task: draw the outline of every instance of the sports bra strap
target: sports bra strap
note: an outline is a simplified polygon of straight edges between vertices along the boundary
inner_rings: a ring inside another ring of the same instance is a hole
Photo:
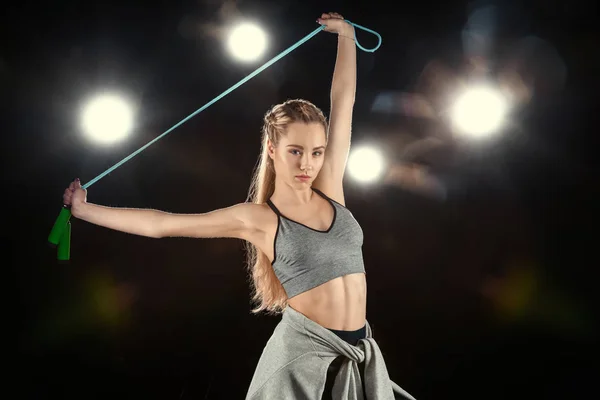
[[[317,193],[319,195],[323,198],[327,200],[331,199],[321,191],[319,189],[315,188],[311,188],[313,192]]]
[[[281,214],[279,210],[277,208],[272,202],[269,198],[266,202],[273,211],[279,216],[281,216]]]

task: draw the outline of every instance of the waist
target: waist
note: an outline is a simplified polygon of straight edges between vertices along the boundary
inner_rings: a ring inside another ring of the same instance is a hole
[[[352,345],[356,346],[359,340],[366,338],[366,323],[362,328],[355,330],[342,330],[328,329],[339,337],[343,340]]]
[[[290,306],[310,319],[327,329],[341,331],[355,331],[364,327],[366,322],[366,279],[364,273],[356,273],[336,278],[287,300]]]

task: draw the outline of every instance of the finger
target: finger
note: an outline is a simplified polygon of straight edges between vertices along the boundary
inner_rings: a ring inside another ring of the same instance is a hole
[[[64,194],[63,197],[63,204],[68,205],[72,204],[71,203],[71,199],[72,199],[71,195],[67,194]]]
[[[79,189],[82,188],[80,179],[78,178],[77,178],[74,183],[75,183],[75,189]]]
[[[68,189],[72,191],[75,190],[75,181],[74,181],[70,183],[68,187]]]
[[[322,19],[329,19],[330,17],[331,16],[327,13],[323,13],[321,16]]]

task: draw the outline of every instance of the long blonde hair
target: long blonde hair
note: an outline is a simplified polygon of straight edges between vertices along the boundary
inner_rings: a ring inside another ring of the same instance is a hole
[[[327,121],[322,111],[313,104],[305,100],[293,99],[274,106],[265,114],[262,130],[262,147],[258,165],[254,172],[248,196],[248,201],[258,204],[264,204],[273,195],[275,188],[275,172],[273,162],[268,153],[268,139],[277,146],[282,135],[285,135],[288,125],[295,122],[312,123],[318,123],[322,124],[327,135]],[[269,314],[279,314],[287,307],[288,297],[281,283],[277,277],[267,256],[252,244],[246,241],[247,257],[247,264],[251,281],[251,300],[257,305],[251,312],[256,314],[263,311]]]

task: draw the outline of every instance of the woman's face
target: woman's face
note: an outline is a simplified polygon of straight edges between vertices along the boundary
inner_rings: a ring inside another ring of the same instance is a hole
[[[322,168],[324,160],[326,144],[326,134],[323,125],[319,123],[300,123],[289,124],[285,135],[282,135],[277,146],[274,146],[269,140],[269,156],[273,159],[276,176],[280,179],[282,179],[291,186],[299,188],[310,187]]]

